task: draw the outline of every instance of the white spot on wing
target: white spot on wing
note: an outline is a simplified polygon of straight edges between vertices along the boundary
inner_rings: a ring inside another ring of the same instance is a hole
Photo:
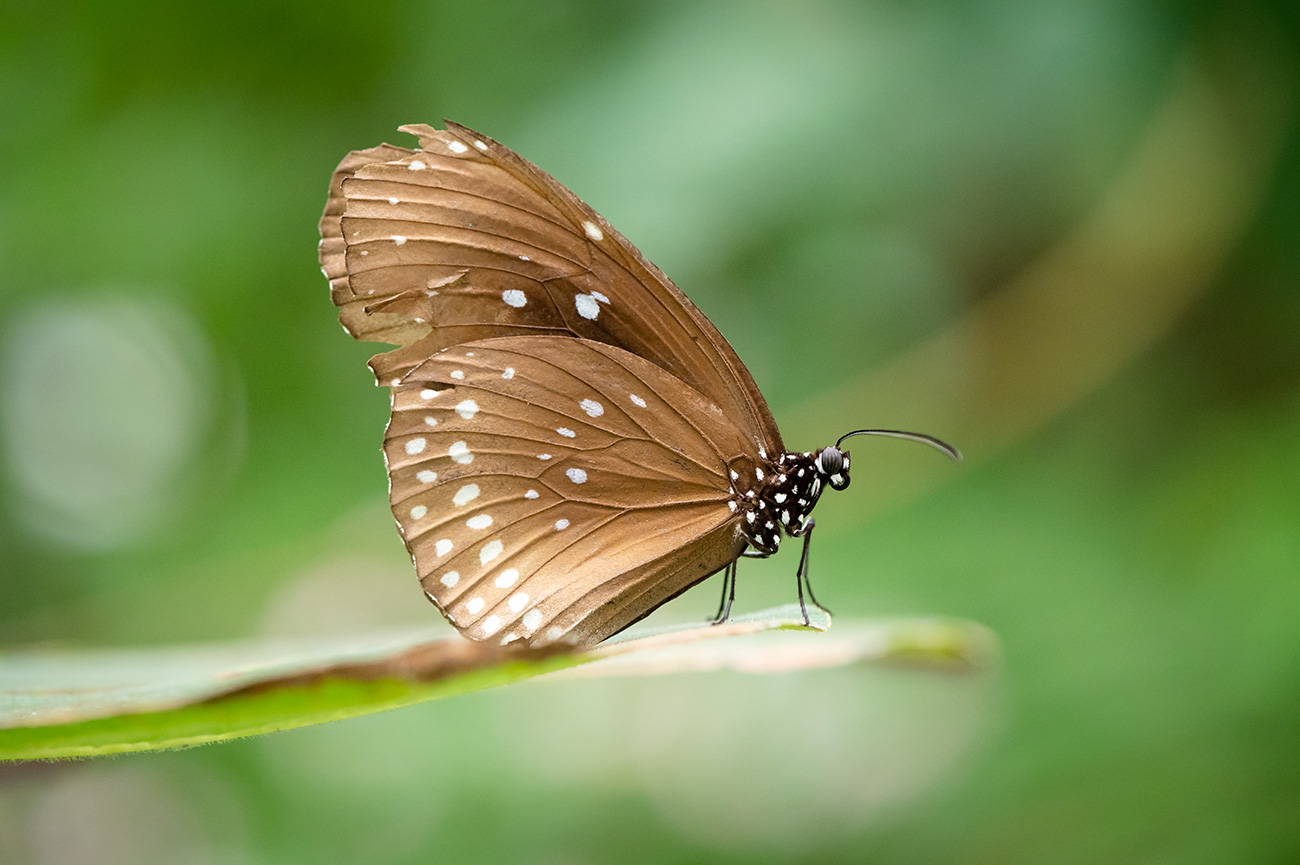
[[[440,557],[445,556],[453,547],[453,542],[448,539],[439,539],[435,545],[435,553]]]
[[[512,379],[515,373],[514,367],[506,367],[501,376],[504,379]]]
[[[425,400],[431,400],[443,391],[427,388],[420,391],[420,397]]]
[[[551,459],[552,455],[545,453],[538,455],[538,459],[542,461],[547,461]]]
[[[514,612],[520,611],[527,603],[529,599],[529,595],[521,592],[511,596],[508,602],[510,609]]]
[[[508,588],[514,584],[518,579],[519,573],[517,569],[512,568],[504,571],[496,578],[495,585],[500,588]]]
[[[411,509],[410,516],[414,519],[418,520],[423,518],[427,513],[427,507],[423,505],[417,505]]]
[[[571,468],[566,470],[566,474],[571,481],[576,484],[581,484],[587,482],[587,474],[583,469],[577,468]]]
[[[392,205],[397,205],[399,201],[398,197],[393,196],[388,198],[388,202]]]
[[[488,148],[485,142],[479,140],[475,140],[473,145],[482,151],[486,152]]]
[[[406,442],[405,447],[406,454],[415,455],[424,451],[428,442],[423,438],[415,438]]]
[[[437,480],[437,473],[430,470],[422,470],[417,473],[416,477],[421,483],[430,484]]]
[[[400,235],[392,235],[391,239],[397,246],[404,245],[407,241],[407,237]]]
[[[600,242],[604,237],[603,232],[593,221],[584,221],[583,228],[588,237],[594,241]]]
[[[456,407],[456,412],[463,418],[467,420],[471,420],[479,410],[477,403],[470,398],[459,403]]]
[[[450,373],[450,377],[454,379],[460,380],[464,379],[464,372],[460,370],[455,370]]]
[[[567,428],[562,427],[557,429],[557,433],[563,436],[571,438],[575,437],[576,433],[572,430]]]
[[[762,481],[764,478],[764,474],[761,468],[755,468],[756,477],[758,481]]]
[[[788,496],[784,493],[775,493],[774,498],[777,503],[781,503],[785,501]]]
[[[485,565],[500,555],[503,550],[503,543],[499,540],[493,540],[484,546],[480,551],[479,555],[481,564]]]
[[[448,448],[448,456],[456,462],[460,464],[470,464],[473,460],[473,455],[464,441],[456,441]]]
[[[489,615],[481,624],[482,631],[485,636],[489,636],[497,632],[501,626],[501,619],[496,615]]]
[[[538,499],[539,495],[537,491],[533,489],[529,489],[525,494],[525,498],[530,499]]]
[[[440,578],[440,582],[445,586],[449,588],[456,586],[459,580],[459,574],[455,571],[449,571]]]
[[[491,526],[493,522],[493,518],[487,514],[480,514],[468,519],[466,525],[470,528],[476,530],[482,530]]]
[[[478,597],[474,597],[469,600],[466,605],[467,611],[471,614],[475,614],[482,610],[485,604],[482,598]]]
[[[594,418],[603,415],[604,411],[603,406],[597,401],[589,399],[585,399],[580,402],[580,406],[589,416]]]
[[[481,491],[477,484],[472,483],[462,486],[453,497],[453,504],[459,507],[478,497]]]
[[[570,525],[570,521],[566,519],[561,519],[555,522],[555,530],[564,530]]]
[[[598,317],[600,310],[599,305],[595,298],[591,295],[585,294],[579,294],[575,296],[575,306],[579,315],[586,319],[593,320]]]
[[[540,610],[533,609],[524,614],[521,621],[524,627],[531,631],[535,630],[541,623],[543,617]]]
[[[518,289],[508,289],[503,292],[502,297],[503,301],[509,306],[516,308],[523,307],[527,302],[527,298],[524,292]]]
[[[629,394],[630,398],[633,403],[640,407],[645,408],[647,405],[646,401],[640,397],[634,394]]]
[[[455,153],[460,154],[464,153],[468,151],[468,147],[460,141],[453,140],[448,142],[448,149]]]
[[[558,626],[551,626],[546,632],[545,636],[546,640],[552,642],[558,640],[563,633],[563,629]]]
[[[432,416],[426,416],[424,419],[425,424],[431,427],[437,426],[438,422],[436,418]]]
[[[413,160],[408,165],[408,169],[414,171],[424,170],[428,167],[425,163],[419,160]]]
[[[734,512],[736,511],[738,507],[736,501],[728,501],[728,504],[731,511]]]

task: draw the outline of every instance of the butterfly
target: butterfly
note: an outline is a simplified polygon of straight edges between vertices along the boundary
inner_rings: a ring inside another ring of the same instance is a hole
[[[368,361],[380,384],[391,388],[392,404],[384,444],[392,511],[426,595],[458,630],[470,639],[534,647],[560,643],[589,646],[615,634],[707,577],[725,570],[719,622],[730,614],[738,559],[775,554],[784,535],[804,542],[796,580],[805,620],[809,543],[815,523],[810,516],[823,490],[849,487],[850,456],[841,444],[851,435],[878,434],[919,440],[958,458],[958,451],[931,436],[892,430],[855,430],[819,451],[789,452],[756,382],[721,333],[667,277],[597,213],[551,176],[489,137],[448,121],[444,131],[420,124],[400,127],[418,138],[418,149],[384,145],[350,153],[335,170],[320,227],[320,260],[345,331],[355,338],[398,345]]]

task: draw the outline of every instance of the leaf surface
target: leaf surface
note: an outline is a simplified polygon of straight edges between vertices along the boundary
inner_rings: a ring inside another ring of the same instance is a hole
[[[654,675],[724,669],[750,673],[771,673],[881,661],[968,668],[988,660],[995,644],[987,631],[971,622],[936,620],[890,620],[842,624],[833,634],[785,633],[828,630],[830,617],[812,610],[812,628],[805,627],[795,605],[733,618],[728,624],[632,630],[592,649],[511,651],[458,638],[432,639],[427,631],[399,631],[307,640],[268,640],[143,649],[31,650],[0,655],[0,760],[67,758],[174,748],[261,734],[370,713],[556,673],[587,676]]]

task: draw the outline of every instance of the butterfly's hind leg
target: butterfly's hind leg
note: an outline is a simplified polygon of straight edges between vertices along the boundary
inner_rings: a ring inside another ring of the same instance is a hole
[[[810,544],[812,531],[815,527],[815,519],[809,518],[796,535],[803,538],[803,547],[796,577],[800,606],[805,625],[811,625],[804,599],[804,592],[806,588],[809,601],[828,615],[832,615],[831,610],[817,600],[812,590],[809,577]]]
[[[735,595],[735,578],[738,559],[733,559],[724,571],[724,578],[721,601],[718,612],[709,623],[715,625],[724,623],[728,620]]]

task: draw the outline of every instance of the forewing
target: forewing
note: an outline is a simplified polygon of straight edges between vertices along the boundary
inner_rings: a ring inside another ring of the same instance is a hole
[[[567,337],[501,337],[456,345],[412,368],[394,391],[393,412],[385,441],[393,510],[426,592],[456,627],[473,639],[541,645],[561,640],[588,645],[612,635],[731,561],[740,551],[736,502],[727,464],[747,451],[747,436],[711,400],[647,360],[607,344]]]
[[[331,179],[326,207],[319,224],[321,238],[318,249],[322,272],[329,281],[332,301],[345,310],[340,314],[345,328],[354,338],[403,344],[417,339],[428,332],[401,315],[377,310],[368,315],[359,311],[365,304],[357,304],[348,277],[346,261],[346,244],[342,234],[341,220],[347,203],[343,193],[343,183],[362,167],[377,162],[385,162],[411,156],[416,151],[384,144],[377,147],[349,153],[337,167]]]
[[[357,338],[393,342],[403,347],[370,361],[380,381],[387,384],[441,349],[469,341],[500,336],[545,335],[574,336],[616,346],[647,359],[704,394],[752,438],[751,450],[783,451],[780,436],[761,393],[727,341],[666,276],[598,214],[550,176],[492,139],[449,122],[445,131],[422,125],[402,127],[419,137],[422,149],[414,152],[388,146],[352,154],[338,167],[322,227],[322,264],[331,279],[343,326]]]

